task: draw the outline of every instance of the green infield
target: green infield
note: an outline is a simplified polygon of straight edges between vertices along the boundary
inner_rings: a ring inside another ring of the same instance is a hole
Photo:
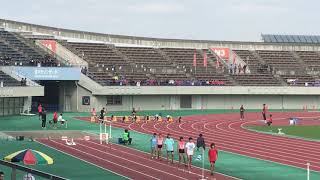
[[[289,136],[293,136],[302,138],[309,139],[320,140],[320,126],[270,126],[272,127],[264,126],[248,126],[247,128],[252,130],[264,132],[269,133],[276,133],[278,132],[278,128],[281,128],[283,133],[284,133]]]

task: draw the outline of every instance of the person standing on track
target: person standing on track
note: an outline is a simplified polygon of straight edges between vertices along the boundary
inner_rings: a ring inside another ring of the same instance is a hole
[[[271,115],[270,113],[269,118],[267,122],[267,125],[270,126],[271,126],[272,122],[272,113]]]
[[[241,105],[240,110],[240,120],[244,120],[244,114],[245,110],[243,105]]]
[[[162,152],[163,142],[163,138],[161,133],[160,132],[157,138],[157,151],[158,159],[161,160]]]
[[[267,111],[266,104],[263,104],[262,114],[264,122],[265,120],[266,122],[266,115]]]
[[[179,115],[178,121],[179,125],[181,123],[182,119],[181,115],[180,117]]]
[[[95,108],[92,108],[91,113],[91,120],[89,121],[94,122],[98,121],[96,120],[97,118],[97,113]]]
[[[203,137],[203,134],[199,134],[199,137],[197,139],[197,150],[198,152],[200,148],[204,148],[202,149],[205,150],[205,141]]]
[[[158,134],[154,133],[150,141],[151,141],[151,156],[152,160],[154,158],[156,158],[157,154],[157,136],[156,135]]]
[[[42,115],[43,109],[41,103],[39,103],[38,108],[38,113],[40,122],[42,119]]]
[[[187,155],[188,163],[188,167],[189,171],[190,171],[192,164],[192,159],[194,152],[195,147],[196,147],[194,142],[193,141],[192,137],[189,137],[189,140],[186,144],[186,148],[185,146]]]
[[[174,141],[170,136],[170,134],[168,134],[166,139],[164,143],[166,148],[167,154],[167,160],[169,163],[169,154],[171,157],[171,162],[173,165],[174,161],[173,163],[174,155]]]
[[[42,112],[42,128],[45,129],[46,127],[46,111],[43,107]]]
[[[104,122],[104,117],[106,113],[106,111],[104,107],[103,107],[100,112],[100,114],[99,118],[102,124],[103,120]]]
[[[179,140],[177,148],[178,147],[179,158],[179,162],[178,166],[179,168],[182,160],[183,158],[184,165],[187,166],[186,164],[185,149],[185,142],[183,141],[183,137],[180,137]]]
[[[215,163],[218,157],[218,152],[216,148],[214,143],[211,143],[210,148],[208,152],[208,157],[210,164],[210,171],[212,176],[214,176]]]
[[[53,117],[53,127],[55,130],[57,126],[58,116],[57,112],[54,112]]]

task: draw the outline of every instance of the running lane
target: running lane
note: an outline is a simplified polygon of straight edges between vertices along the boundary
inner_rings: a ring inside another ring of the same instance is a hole
[[[60,140],[37,139],[38,142],[55,149],[76,157],[80,159],[94,164],[104,169],[107,169],[127,177],[130,179],[136,179],[138,180],[143,179],[158,180],[162,179],[171,180],[192,180],[201,178],[201,169],[194,167],[191,169],[191,173],[178,168],[177,164],[168,163],[164,160],[160,161],[159,160],[151,159],[149,154],[139,151],[120,145],[112,144],[112,146],[99,144],[99,142],[93,141],[75,140],[76,146],[69,146]],[[234,180],[234,178],[220,174],[216,174],[215,176],[217,180]],[[207,170],[204,174],[208,177],[209,173]]]
[[[204,134],[207,142],[215,142],[219,148],[219,149],[260,159],[267,160],[301,168],[306,168],[306,164],[307,162],[311,163],[310,169],[317,171],[320,171],[320,143],[318,142],[280,136],[265,134],[247,130],[244,127],[248,125],[261,124],[261,113],[246,113],[246,121],[239,121],[239,114],[220,114],[210,115],[192,116],[184,117],[181,124],[175,122],[170,124],[154,122],[148,123],[134,124],[114,123],[115,127],[128,128],[135,131],[151,134],[155,132],[165,134],[169,133],[176,139],[181,136],[186,137],[191,137],[196,138],[200,133]],[[291,117],[302,117],[306,119],[302,124],[306,125],[315,123],[312,120],[320,117],[320,113],[302,112],[293,112],[291,113],[273,113],[272,112],[275,124],[279,121],[283,121]]]

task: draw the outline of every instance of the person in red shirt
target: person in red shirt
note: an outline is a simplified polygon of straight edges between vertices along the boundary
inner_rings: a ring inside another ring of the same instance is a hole
[[[55,129],[57,124],[58,118],[57,112],[54,112],[53,115],[53,126]]]
[[[41,122],[42,118],[42,111],[43,111],[41,103],[40,105],[39,103],[38,108],[39,119]]]
[[[266,110],[267,112],[266,104],[263,104],[262,114],[263,118],[263,120],[267,121],[266,120]]]
[[[212,176],[214,176],[215,163],[218,157],[218,152],[215,146],[215,143],[211,143],[210,148],[208,152],[208,157],[210,164],[210,171]]]
[[[269,127],[272,123],[272,115],[271,113],[267,122],[267,124]]]

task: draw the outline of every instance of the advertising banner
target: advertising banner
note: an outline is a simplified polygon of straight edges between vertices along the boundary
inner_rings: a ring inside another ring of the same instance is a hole
[[[57,44],[55,40],[41,40],[40,42],[54,53],[56,53],[57,45]]]
[[[225,60],[229,60],[230,54],[229,56],[230,52],[229,48],[209,48],[214,52],[221,58]]]
[[[29,79],[34,80],[79,80],[80,78],[80,72],[81,74],[80,68],[74,67],[14,67],[14,71],[23,76]]]

